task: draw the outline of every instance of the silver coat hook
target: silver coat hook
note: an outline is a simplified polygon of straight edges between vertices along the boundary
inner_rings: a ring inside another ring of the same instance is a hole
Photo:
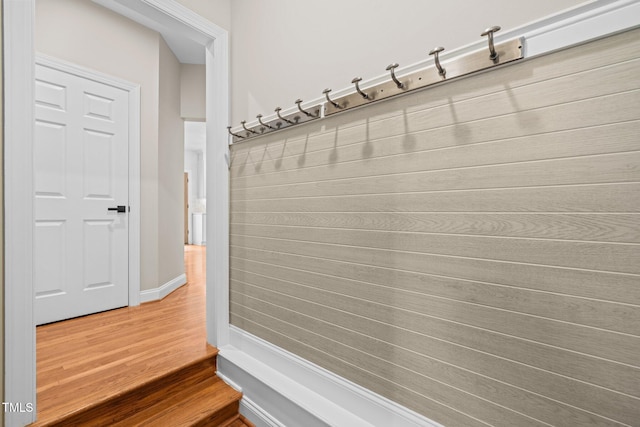
[[[262,114],[259,114],[255,117],[257,118],[259,123],[266,128],[274,130],[275,128],[266,123],[263,123],[262,120]]]
[[[242,126],[247,132],[258,135],[259,133],[251,129],[248,129],[246,126],[246,121],[242,120],[241,123]]]
[[[391,72],[391,77],[399,89],[400,89],[404,88],[404,84],[399,81],[395,75],[395,71],[394,70],[400,65],[396,63],[393,63],[386,67],[386,70]]]
[[[283,121],[289,124],[294,124],[296,123],[285,118],[280,115],[281,107],[277,107],[274,111],[275,111],[278,117],[279,118]]]
[[[337,103],[329,98],[329,93],[333,90],[328,88],[324,90],[322,92],[325,96],[328,102],[329,102],[335,107],[339,109],[343,108]]]
[[[228,133],[232,136],[239,138],[244,139],[245,137],[238,134],[233,133],[231,130],[231,126],[228,126],[227,129],[228,129]]]
[[[317,116],[302,109],[300,104],[304,101],[301,99],[297,99],[294,103],[298,105],[297,106],[300,112],[301,112],[307,116],[310,117],[317,117]]]
[[[370,99],[369,95],[361,90],[359,86],[359,82],[363,79],[359,77],[355,77],[352,81],[355,85],[356,91],[365,99]]]
[[[435,63],[435,65],[438,70],[439,75],[443,77],[445,77],[446,73],[446,69],[442,67],[442,66],[439,60],[439,53],[445,50],[444,47],[439,47],[432,49],[429,53],[429,55],[434,55]]]
[[[490,57],[489,57],[492,61],[496,61],[498,58],[498,54],[495,49],[493,36],[495,32],[497,32],[502,28],[499,26],[494,26],[487,28],[483,33],[482,31],[481,36],[488,36],[488,41],[490,53]]]

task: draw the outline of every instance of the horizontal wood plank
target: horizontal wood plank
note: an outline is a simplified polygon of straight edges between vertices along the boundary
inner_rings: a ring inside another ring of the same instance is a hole
[[[505,237],[628,243],[640,243],[640,230],[638,226],[640,214],[576,214],[460,213],[431,213],[405,212],[386,213],[359,212],[347,213],[340,212],[324,213],[266,213],[234,212],[231,219],[233,224],[252,225],[269,225],[293,227],[347,229],[407,232],[437,234],[451,234]]]
[[[314,197],[289,198],[285,193],[274,199],[245,201],[235,200],[231,205],[232,221],[234,212],[411,212],[532,212],[561,213],[565,212],[632,213],[640,213],[640,198],[636,197],[640,190],[640,183],[624,183],[622,184],[582,185],[548,187],[538,186],[514,189],[494,189],[405,193]]]
[[[240,236],[278,239],[296,242],[324,243],[333,245],[333,250],[339,252],[348,252],[357,247],[405,252],[416,252],[438,255],[464,257],[545,265],[639,274],[640,264],[629,263],[630,259],[640,259],[640,245],[634,244],[564,241],[541,239],[502,238],[479,236],[469,236],[364,230],[270,226],[242,224],[233,224],[230,230],[235,240],[242,241]]]
[[[386,139],[380,144],[357,145],[344,148],[341,152],[340,158],[336,159],[331,152],[321,152],[305,156],[305,166],[312,161],[318,165],[309,167],[286,170],[264,173],[254,177],[238,178],[233,187],[254,187],[313,181],[320,179],[340,179],[398,172],[415,172],[459,167],[482,166],[515,162],[552,159],[632,151],[637,149],[637,135],[640,131],[640,121],[631,121],[607,125],[497,140],[493,141],[473,142],[474,130],[469,128],[470,138],[461,143],[453,134],[441,134],[434,138],[427,135],[415,139],[419,143],[427,143],[433,147],[417,153],[406,149],[401,137]],[[287,163],[299,164],[299,158],[269,158],[252,166],[256,168],[273,169],[277,166],[282,170]],[[369,147],[376,147],[376,152],[367,151]]]
[[[640,151],[633,152],[540,161],[439,170],[390,175],[378,175],[365,177],[333,180],[329,179],[314,182],[231,190],[231,199],[244,200],[267,199],[286,197],[298,197],[375,194],[478,189],[506,188],[540,186],[636,182],[640,181],[640,169],[637,165],[640,160]],[[640,93],[639,91],[637,110],[640,111]]]

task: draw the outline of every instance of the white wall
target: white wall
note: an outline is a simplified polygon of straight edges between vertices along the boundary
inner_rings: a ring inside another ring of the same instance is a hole
[[[189,173],[189,202],[192,207],[194,199],[200,198],[199,193],[199,182],[201,178],[198,172],[198,162],[199,154],[195,151],[190,150],[186,150],[184,154],[184,171]]]
[[[215,24],[229,31],[231,27],[231,0],[175,0],[178,2],[194,11]]]
[[[189,243],[193,243],[193,234],[192,213],[199,213],[206,212],[206,187],[205,183],[206,177],[206,172],[204,167],[205,159],[205,154],[201,151],[185,150],[184,155],[184,171],[189,173],[188,195],[189,205]],[[188,138],[187,134],[184,138]]]
[[[159,52],[159,127],[158,150],[158,232],[159,255],[158,272],[160,285],[169,282],[185,272],[183,251],[184,237],[184,200],[183,189],[184,123],[180,115],[181,103],[180,64],[164,40],[160,37]]]
[[[266,1],[262,0],[232,0],[231,5],[231,24],[232,126],[238,126],[241,120],[253,121],[258,113],[266,115],[272,114],[275,107],[292,108],[296,99],[311,100],[322,96],[322,90],[327,87],[336,90],[351,86],[351,78],[358,76],[368,79],[384,74],[387,65],[396,61],[401,67],[424,60],[433,47],[439,45],[451,50],[479,40],[480,34],[487,26],[500,25],[505,31],[584,2],[584,0],[487,0],[483,1],[453,0],[442,2],[419,0],[402,0],[387,2],[364,0],[325,0],[317,2],[290,0]]]
[[[205,73],[206,69],[205,65],[195,64],[181,64],[181,91],[180,95],[181,99],[181,115],[184,120],[191,120],[204,121],[206,118],[206,113],[205,96],[206,90]]]

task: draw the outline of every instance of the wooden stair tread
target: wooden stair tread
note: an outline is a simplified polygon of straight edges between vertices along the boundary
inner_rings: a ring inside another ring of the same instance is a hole
[[[72,417],[76,414],[107,404],[115,398],[120,398],[131,390],[147,387],[152,387],[155,382],[177,375],[186,367],[201,364],[209,365],[213,375],[215,371],[215,356],[219,353],[217,349],[205,343],[201,347],[185,348],[174,347],[162,353],[150,351],[144,354],[132,355],[131,360],[121,359],[111,365],[104,360],[105,364],[94,370],[89,369],[85,372],[76,372],[76,366],[67,367],[63,365],[61,374],[48,375],[49,383],[38,387],[38,419],[31,427],[40,427],[53,425],[60,420]]]
[[[68,425],[81,425],[88,423],[87,425],[109,425],[116,421],[154,405],[186,388],[210,378],[215,377],[217,349],[208,345],[207,354],[180,366],[175,367],[161,374],[154,372],[151,376],[128,387],[124,387],[118,393],[102,396],[86,406],[66,408],[62,410],[58,407],[58,416],[54,418],[41,418],[30,427],[46,427]]]
[[[243,396],[216,376],[186,388],[151,407],[115,424],[110,424],[115,427],[144,426],[170,426],[174,427],[191,426],[216,426],[221,425],[238,414],[239,400]]]
[[[240,400],[243,395],[216,376],[216,351],[213,355],[196,360],[158,378],[154,378],[144,384],[56,419],[48,421],[40,421],[32,426],[44,427],[73,426],[80,427],[87,426],[111,426],[115,427],[146,426],[196,427],[201,426],[247,427],[253,425],[238,414]]]

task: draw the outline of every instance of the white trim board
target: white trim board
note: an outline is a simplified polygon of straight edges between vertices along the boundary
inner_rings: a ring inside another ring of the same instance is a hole
[[[257,427],[287,427],[272,416],[245,394],[241,397],[239,408],[239,412],[252,422]],[[242,393],[243,389],[226,375],[217,370],[216,375],[237,391]],[[255,390],[252,390],[252,394],[255,394]]]
[[[140,85],[72,63],[36,52],[35,63],[40,65],[117,88],[128,92],[128,108],[129,112],[128,123],[129,134],[128,153],[129,157],[128,188],[129,197],[128,204],[130,208],[128,215],[129,232],[128,240],[129,268],[128,281],[128,306],[136,306],[140,304],[140,212],[140,129],[141,125],[140,110]]]
[[[187,279],[185,274],[182,274],[169,281],[157,288],[145,290],[140,291],[139,295],[139,299],[141,303],[143,303],[160,300],[164,298],[174,291],[187,283]]]
[[[584,43],[638,26],[640,13],[640,0],[596,0],[529,24],[516,28],[505,33],[504,39],[513,37],[518,33],[524,36],[526,40],[525,49],[525,57],[529,58],[550,53]],[[497,36],[497,40],[503,40]]]
[[[206,196],[209,201],[206,228],[207,253],[206,257],[207,273],[206,311],[207,323],[207,336],[208,342],[218,347],[226,345],[229,341],[229,196],[229,155],[228,136],[226,127],[229,120],[229,41],[226,33],[208,45],[206,55],[206,85],[207,89],[206,104],[206,132],[207,138],[206,175],[207,179]],[[221,57],[226,59],[222,62]]]
[[[250,399],[246,397],[243,397],[240,402],[239,412],[248,419],[251,420],[256,427],[286,427],[277,420],[273,418],[254,402]]]
[[[401,427],[441,427],[441,425],[398,404],[299,357],[275,346],[236,327],[230,326],[231,345],[221,348],[218,357],[218,369],[222,378],[227,378],[241,387],[244,396],[247,400],[246,407],[261,418],[277,425],[292,426],[372,427],[379,425]]]
[[[35,71],[33,50],[34,0],[16,1],[3,1],[4,41],[4,218],[5,269],[4,288],[5,293],[4,312],[5,341],[4,396],[5,402],[22,403],[36,403],[35,319],[33,310],[34,300],[33,265],[34,208],[33,191],[33,143],[35,110],[34,97],[34,75]],[[4,412],[6,427],[22,426],[35,421],[35,407],[33,412]]]

